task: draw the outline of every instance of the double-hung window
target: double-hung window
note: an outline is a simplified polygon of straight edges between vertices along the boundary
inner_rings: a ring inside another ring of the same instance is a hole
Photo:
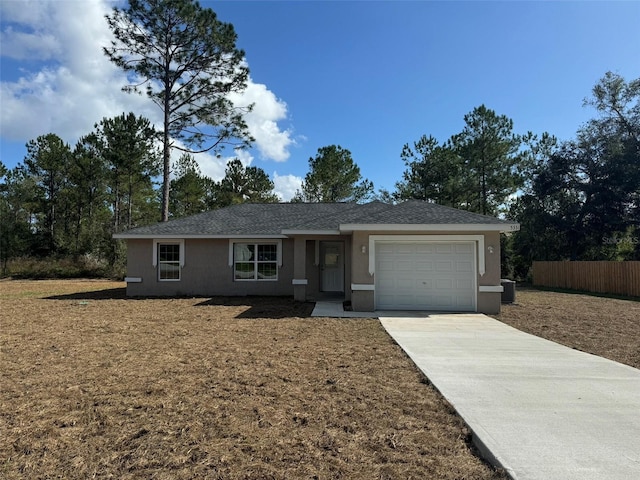
[[[157,261],[158,269],[158,279],[162,281],[179,281],[181,274],[181,245],[178,243],[157,243],[157,253],[158,257]]]
[[[233,251],[234,255],[233,266],[234,264],[234,280],[239,281],[265,281],[278,279],[278,244],[274,243],[234,243]]]

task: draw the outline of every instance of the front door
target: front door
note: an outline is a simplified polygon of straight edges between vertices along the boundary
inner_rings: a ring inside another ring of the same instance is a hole
[[[344,292],[344,242],[320,242],[321,270],[321,290],[324,292]]]

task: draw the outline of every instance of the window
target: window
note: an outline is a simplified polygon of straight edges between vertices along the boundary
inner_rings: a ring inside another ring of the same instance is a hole
[[[180,244],[176,243],[158,243],[157,247],[158,257],[158,276],[159,280],[172,281],[176,281],[180,280],[181,269],[180,254]]]
[[[278,244],[274,244],[235,243],[233,251],[234,253],[234,280],[240,281],[247,280],[255,281],[270,280],[277,280],[278,276]]]

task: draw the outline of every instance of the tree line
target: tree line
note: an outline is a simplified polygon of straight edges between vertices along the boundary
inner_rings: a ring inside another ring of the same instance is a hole
[[[562,143],[548,133],[514,134],[512,120],[482,105],[465,116],[463,130],[442,142],[427,134],[404,146],[399,154],[406,167],[392,192],[374,189],[373,182],[363,177],[349,150],[337,145],[322,146],[309,161],[309,170],[292,202],[361,202],[375,200],[390,202],[418,199],[488,215],[505,216],[522,224],[519,232],[503,237],[504,275],[525,279],[533,260],[640,260],[640,79],[628,82],[617,74],[607,73],[595,86],[585,104],[595,107],[598,116],[579,128],[574,139]],[[123,265],[123,246],[111,238],[114,233],[161,220],[162,191],[159,180],[163,159],[156,142],[157,134],[148,120],[131,113],[103,119],[72,148],[51,132],[28,142],[25,160],[9,171],[0,163],[0,258],[5,273],[10,259],[25,256],[44,258],[89,256],[107,265]],[[244,202],[279,202],[273,182],[262,168],[244,165],[236,158],[227,163],[224,178],[218,182],[202,174],[193,155],[185,152],[172,166],[169,203],[170,218],[177,218]]]
[[[0,268],[7,275],[9,260],[23,257],[88,259],[120,270],[124,261],[123,245],[112,240],[112,235],[126,229],[243,202],[278,202],[271,179],[261,168],[244,166],[236,157],[226,165],[225,176],[219,183],[202,174],[192,154],[208,151],[220,157],[225,147],[244,148],[253,143],[243,116],[254,107],[235,103],[229,97],[246,89],[249,73],[232,24],[221,22],[213,11],[192,0],[129,0],[125,9],[114,8],[105,19],[115,38],[102,52],[127,74],[126,92],[144,94],[162,111],[163,123],[154,128],[149,120],[132,113],[103,119],[72,148],[53,132],[28,142],[25,160],[10,171],[0,163]],[[428,134],[404,145],[400,155],[406,167],[394,191],[374,190],[373,183],[362,175],[349,150],[337,145],[322,146],[309,161],[309,170],[292,202],[361,202],[374,199],[386,202],[419,199],[488,215],[504,215],[521,223],[521,231],[503,239],[504,275],[525,277],[532,260],[587,259],[640,259],[640,151],[640,79],[627,82],[619,75],[607,73],[596,85],[585,103],[595,108],[599,115],[579,128],[575,139],[560,143],[552,134],[514,133],[512,120],[482,105],[464,116],[464,129],[443,142]],[[172,165],[171,152],[180,151],[181,157]]]
[[[426,134],[412,144],[406,144],[401,153],[406,169],[394,192],[382,192],[388,200],[420,199],[484,214],[505,216],[522,224],[519,232],[503,237],[503,275],[525,279],[534,260],[640,260],[640,79],[627,82],[619,75],[608,72],[597,83],[584,104],[595,108],[597,115],[578,129],[575,139],[561,142],[548,133],[519,135],[514,133],[512,120],[480,105],[464,117],[464,130],[441,143]]]
[[[74,258],[89,256],[99,263],[120,266],[124,263],[123,245],[111,239],[114,233],[160,220],[161,193],[157,179],[161,171],[162,158],[155,141],[156,133],[147,119],[129,113],[100,121],[92,132],[80,138],[73,148],[52,132],[27,142],[27,153],[23,161],[10,170],[0,163],[0,265],[6,274],[9,259],[26,256],[41,258],[66,256]],[[174,165],[175,177],[171,181],[172,193],[170,207],[175,218],[246,201],[255,202],[273,202],[279,199],[273,192],[274,184],[263,170],[256,167],[245,167],[237,158],[228,162],[225,176],[219,183],[202,175],[193,155],[184,153]]]
[[[585,104],[594,107],[599,115],[579,128],[575,138],[547,150],[545,146],[534,154],[529,170],[529,178],[517,199],[510,206],[509,215],[521,223],[521,230],[510,239],[515,272],[521,276],[533,260],[640,260],[640,78],[627,83],[621,76],[608,72],[593,88],[591,97],[585,100]]]

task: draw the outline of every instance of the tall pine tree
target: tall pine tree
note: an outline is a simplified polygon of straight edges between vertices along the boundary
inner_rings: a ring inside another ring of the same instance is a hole
[[[252,106],[238,107],[228,99],[230,93],[243,91],[246,87],[249,72],[244,60],[244,52],[235,47],[236,35],[232,24],[219,21],[213,10],[201,7],[195,0],[129,0],[126,10],[116,8],[106,18],[116,40],[103,51],[116,65],[136,77],[136,83],[123,88],[129,92],[144,92],[162,111],[163,121],[160,133],[163,147],[162,221],[169,219],[170,159],[172,147],[191,152],[212,150],[217,152],[226,145],[245,147],[252,141],[242,115]],[[178,141],[187,147],[179,147]]]

